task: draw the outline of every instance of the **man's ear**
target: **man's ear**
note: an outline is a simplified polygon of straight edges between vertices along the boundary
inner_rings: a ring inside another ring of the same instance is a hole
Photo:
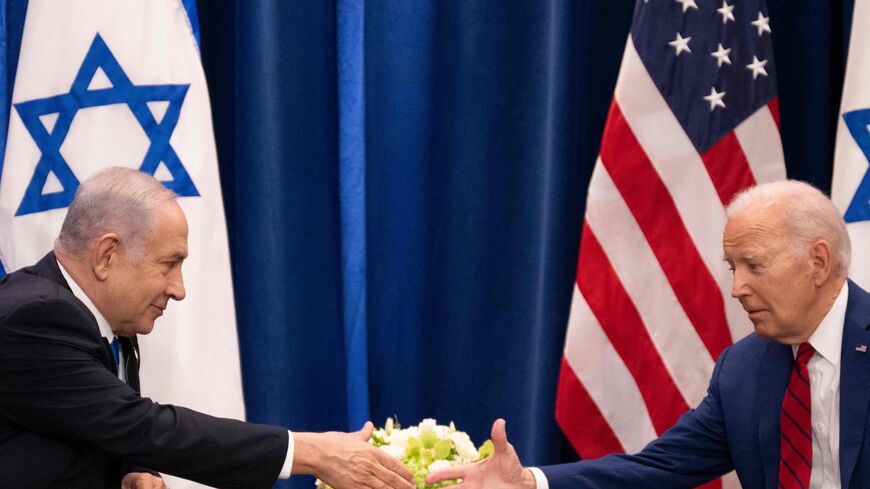
[[[810,255],[812,260],[813,274],[813,281],[816,286],[821,286],[829,279],[833,271],[833,252],[831,246],[827,240],[818,240],[813,245],[810,251]]]
[[[96,240],[96,244],[91,249],[91,265],[94,275],[98,280],[103,281],[107,279],[110,271],[119,261],[121,250],[121,245],[119,236],[114,233],[108,233],[101,236]]]

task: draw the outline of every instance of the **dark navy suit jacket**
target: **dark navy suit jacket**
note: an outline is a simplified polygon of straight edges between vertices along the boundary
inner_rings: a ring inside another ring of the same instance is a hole
[[[0,282],[0,488],[119,488],[123,464],[146,467],[223,488],[264,488],[273,486],[286,456],[288,440],[287,429],[212,417],[181,407],[161,405],[139,395],[116,377],[112,360],[93,315],[70,291],[51,252],[35,265],[10,274]]]
[[[698,407],[682,416],[675,426],[635,455],[611,455],[596,460],[542,467],[552,489],[693,488],[735,469],[744,489],[773,489],[777,488],[780,454],[780,421],[781,405],[793,364],[792,347],[752,334],[724,351],[717,362],[705,397]],[[849,280],[848,301],[842,342],[840,398],[840,459],[841,487],[855,489],[870,489],[870,400],[870,352],[857,351],[858,345],[870,345],[870,294]]]

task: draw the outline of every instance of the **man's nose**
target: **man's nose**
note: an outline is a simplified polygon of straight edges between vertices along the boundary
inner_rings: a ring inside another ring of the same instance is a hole
[[[734,298],[739,298],[745,296],[749,293],[747,284],[743,277],[743,273],[739,271],[734,271],[732,275],[732,279],[731,296]]]
[[[165,291],[166,295],[175,300],[180,301],[184,299],[186,295],[186,293],[182,274],[179,266],[177,272],[173,274]]]

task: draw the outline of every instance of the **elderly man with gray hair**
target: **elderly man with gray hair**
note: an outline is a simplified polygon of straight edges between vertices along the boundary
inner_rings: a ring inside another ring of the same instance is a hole
[[[800,489],[870,488],[870,312],[870,295],[847,278],[850,260],[850,244],[843,220],[829,199],[808,184],[795,181],[781,181],[751,188],[738,195],[726,210],[728,219],[723,236],[724,260],[733,272],[732,296],[740,301],[756,331],[723,352],[716,364],[705,399],[638,454],[606,456],[600,459],[538,468],[524,468],[506,437],[504,420],[497,420],[491,430],[496,454],[482,463],[430,474],[428,483],[460,478],[464,489],[552,489],[693,488],[735,469],[743,489]]]
[[[358,433],[293,433],[284,428],[211,417],[182,407],[160,404],[139,396],[137,334],[149,334],[171,299],[179,301],[186,297],[181,268],[188,253],[186,218],[173,193],[152,177],[135,170],[116,168],[103,171],[80,185],[53,250],[36,264],[12,273],[0,282],[0,488],[166,488],[157,470],[217,487],[265,488],[292,474],[313,474],[338,489],[355,487],[413,489],[413,475],[398,462],[367,443],[373,427],[370,422]]]

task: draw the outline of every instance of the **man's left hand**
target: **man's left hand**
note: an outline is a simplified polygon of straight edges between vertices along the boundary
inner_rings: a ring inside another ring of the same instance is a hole
[[[122,480],[121,489],[170,489],[161,478],[150,473],[138,472],[132,472],[125,475]]]

